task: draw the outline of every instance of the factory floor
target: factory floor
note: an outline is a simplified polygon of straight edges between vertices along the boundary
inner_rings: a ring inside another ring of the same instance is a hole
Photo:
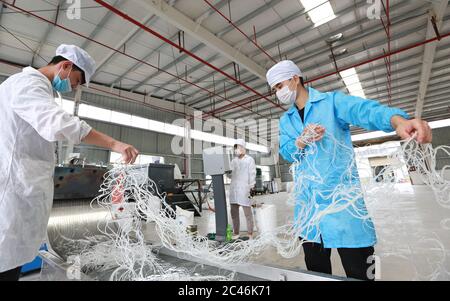
[[[378,243],[375,248],[376,254],[380,259],[380,268],[377,273],[378,280],[394,281],[399,280],[450,280],[450,209],[443,208],[436,201],[432,192],[427,186],[413,186],[409,184],[397,184],[394,191],[389,191],[388,197],[384,196],[371,201],[367,205],[370,213],[373,217],[378,237]],[[280,267],[305,270],[304,256],[302,251],[296,258],[285,259],[278,255],[275,249],[271,248],[266,251],[256,259],[256,263]],[[256,203],[275,204],[277,209],[277,224],[282,225],[293,213],[293,208],[285,204],[289,195],[285,192],[280,193],[255,197]],[[200,234],[204,234],[211,230],[210,216],[212,212],[204,211],[202,218],[196,218]],[[337,276],[345,276],[337,250],[332,250],[332,256],[333,274]]]

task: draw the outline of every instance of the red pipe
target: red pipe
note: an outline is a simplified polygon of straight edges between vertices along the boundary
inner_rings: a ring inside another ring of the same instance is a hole
[[[163,70],[151,64],[129,54],[127,54],[122,51],[115,49],[112,47],[93,39],[59,24],[55,24],[54,22],[44,18],[31,12],[9,3],[4,0],[0,0],[2,2],[9,6],[23,13],[28,14],[41,20],[48,23],[67,31],[75,35],[79,36],[92,42],[102,46],[115,52],[137,61],[141,63],[156,69],[157,70],[167,74],[177,79],[192,85],[199,89],[204,91],[211,95],[213,95],[226,101],[236,105],[240,107],[240,105],[215,93],[192,82],[191,82],[184,78],[171,73],[165,70]],[[245,107],[241,107],[260,116],[262,116],[252,110]]]
[[[312,82],[331,76],[343,71],[373,62],[384,58],[390,56],[398,54],[414,48],[422,46],[429,43],[437,41],[439,39],[436,37],[427,40],[410,45],[388,53],[383,55],[378,56],[362,62],[354,64],[350,66],[345,67],[333,72],[322,75],[305,82],[305,84],[308,83]],[[441,36],[441,38],[446,38],[450,36],[450,32]]]
[[[385,10],[386,15],[387,19],[387,26],[385,26],[382,17],[381,19],[382,23],[385,28],[386,34],[387,34],[388,46],[388,53],[392,52],[391,51],[391,31],[390,10],[390,5],[389,0],[386,0],[386,7],[384,7],[384,2],[382,1],[383,6]],[[391,65],[391,56],[388,56],[386,60],[386,65],[388,80],[388,103],[391,104],[392,102],[392,94]]]
[[[231,19],[230,19],[222,13],[213,5],[207,0],[204,0],[210,7],[226,20],[230,24],[241,33],[251,42],[259,49],[269,58],[275,63],[277,63],[277,62],[273,57],[268,54],[266,50],[261,46],[257,44],[256,35],[256,31],[255,27],[253,27],[254,31],[254,41],[247,35],[236,25],[233,23]]]
[[[166,109],[146,103],[143,103],[136,100],[132,98],[105,90],[97,88],[91,86],[89,89],[90,90],[98,91],[107,94],[121,98],[126,99],[132,102],[137,103],[144,106],[154,108],[160,111],[165,112],[174,113],[174,114],[186,117],[190,117],[189,121],[190,120],[196,119],[200,119],[204,121],[207,121],[206,116],[205,118],[203,117],[199,118],[189,114],[169,109]],[[8,65],[13,67],[22,68],[26,67],[26,66],[15,63],[10,62],[0,59],[0,63]],[[231,127],[231,129],[235,130],[236,129]]]
[[[194,54],[186,49],[175,43],[148,27],[136,20],[109,4],[102,0],[93,0],[103,6],[117,15],[134,24],[144,30],[153,35],[172,46],[176,48],[202,63],[216,71],[238,84],[257,95],[267,100],[275,106],[280,108],[284,111],[287,111],[282,106],[275,102],[267,98],[263,95],[257,91],[242,82],[215,66]],[[262,116],[257,113],[257,115]],[[249,110],[248,108],[245,109]]]
[[[319,80],[339,73],[346,70],[364,65],[382,59],[413,49],[424,45],[430,43],[437,41],[440,38],[435,37],[430,39],[412,44],[394,51],[389,52],[379,56],[345,67],[341,68],[336,71],[325,74],[312,79],[305,82],[305,84],[311,83]],[[232,107],[231,108],[232,104],[228,104],[230,105],[223,106],[219,108],[214,111],[208,112],[206,114],[215,113],[220,110],[220,112],[224,112],[222,109],[226,108],[226,111],[236,108],[237,107]],[[252,99],[252,100],[245,102],[249,98],[247,97],[241,100],[235,102],[242,105],[248,104],[261,99],[261,98]],[[441,36],[440,39],[446,38],[450,36],[450,32]],[[267,96],[271,94],[266,94]]]
[[[327,77],[331,76],[348,69],[354,68],[394,55],[407,51],[414,48],[422,46],[429,43],[437,41],[437,40],[446,38],[450,36],[450,32],[441,36],[440,38],[436,37],[420,42],[415,43],[386,54],[382,55],[345,67],[339,69],[335,71],[325,74],[319,76],[310,80],[306,81],[305,84],[311,83]],[[2,2],[9,6],[14,8],[24,13],[29,14],[48,23],[52,24],[58,27],[103,46],[109,49],[150,66],[158,70],[159,68],[132,56],[124,53],[104,44],[101,43],[74,31],[57,24],[54,24],[53,22],[32,13],[14,5],[12,5],[4,0],[0,0]],[[243,106],[243,104],[239,103],[245,101],[249,98],[247,98],[235,102],[225,99],[229,102],[233,103],[226,106],[229,106],[235,105],[235,106],[225,111],[239,107]],[[197,86],[195,83],[191,83],[184,79],[163,70],[159,70],[187,83]],[[244,104],[247,104],[256,101],[260,99],[265,98],[271,94],[261,95],[258,93],[259,98],[254,99],[249,101]],[[206,90],[213,95],[215,94],[201,87],[197,87],[205,91]],[[225,106],[217,109],[217,110],[222,110]],[[217,95],[218,97],[223,98],[221,95]],[[214,113],[214,111],[210,111],[212,112],[207,113]],[[245,109],[249,110],[249,109],[244,107]],[[286,110],[283,108],[284,112]],[[278,107],[282,107],[278,105]],[[260,116],[260,114],[256,113]]]
[[[389,0],[387,0],[387,9],[384,4],[384,0],[382,0],[381,3],[386,14],[387,20],[387,24],[385,24],[385,23],[382,16],[380,16],[380,20],[383,27],[385,31],[387,38],[388,50],[388,54],[391,50],[391,44],[390,25],[391,25],[389,13]],[[385,58],[385,64],[387,75],[387,79],[388,99],[388,103],[391,104],[392,97],[391,94],[392,94],[390,88],[391,90],[391,58],[390,56],[387,58]]]

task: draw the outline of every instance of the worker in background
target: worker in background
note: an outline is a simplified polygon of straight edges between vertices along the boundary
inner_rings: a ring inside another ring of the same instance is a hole
[[[84,83],[88,84],[95,71],[95,63],[88,53],[76,46],[62,45],[56,49],[56,55],[47,66],[37,70],[28,66],[21,72],[10,77],[0,85],[0,119],[2,123],[0,133],[0,218],[0,280],[19,280],[21,266],[33,260],[37,256],[38,251],[46,236],[46,231],[53,200],[53,177],[55,164],[54,151],[54,142],[64,140],[77,144],[82,142],[110,149],[121,154],[124,163],[133,163],[138,155],[138,151],[132,146],[118,141],[93,129],[85,122],[65,112],[54,100],[54,91],[66,94]]]
[[[368,130],[380,130],[386,132],[396,131],[402,139],[413,137],[420,143],[430,143],[432,138],[431,130],[427,122],[416,119],[409,120],[409,116],[402,110],[381,105],[377,102],[339,92],[322,93],[312,88],[305,88],[301,70],[291,61],[286,60],[275,65],[267,73],[267,81],[276,94],[280,102],[291,107],[280,119],[280,153],[285,160],[300,163],[295,173],[310,175],[313,173],[309,164],[300,164],[308,156],[314,156],[316,171],[322,176],[326,174],[325,183],[319,184],[311,180],[306,179],[295,209],[295,218],[297,222],[299,213],[303,206],[301,202],[317,202],[311,207],[321,211],[331,203],[326,197],[327,191],[332,191],[339,185],[355,185],[354,180],[350,183],[344,178],[342,184],[341,177],[350,165],[358,185],[360,185],[357,170],[353,160],[354,154],[349,155],[328,140],[324,141],[323,138],[326,132],[348,148],[352,148],[350,125],[361,127]],[[301,232],[300,240],[307,240],[303,245],[307,269],[311,271],[332,274],[330,257],[332,248],[337,248],[347,277],[365,280],[374,280],[368,271],[372,263],[372,257],[377,239],[372,221],[358,219],[348,208],[339,212],[325,215],[321,218],[317,229],[308,233]],[[311,137],[311,132],[313,135],[309,142],[319,144],[315,154],[308,154],[309,145],[305,144],[306,136]],[[367,212],[363,199],[355,202],[362,212]]]
[[[235,156],[231,163],[231,181],[229,197],[231,208],[231,215],[233,223],[233,239],[238,239],[240,235],[240,220],[239,211],[241,206],[243,208],[247,223],[247,229],[249,238],[252,239],[253,235],[254,222],[253,217],[250,196],[251,191],[254,187],[256,183],[256,167],[254,159],[246,154],[246,142],[242,139],[237,139],[234,146]]]

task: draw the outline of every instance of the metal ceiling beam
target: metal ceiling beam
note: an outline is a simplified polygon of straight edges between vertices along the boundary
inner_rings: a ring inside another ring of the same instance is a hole
[[[193,20],[174,8],[169,6],[164,0],[138,0],[143,6],[149,9],[162,19],[173,25],[181,30],[225,56],[230,60],[235,62],[255,75],[264,79],[266,70],[251,59],[219,38],[202,26],[198,24]]]
[[[338,58],[338,61],[347,59],[359,54],[364,53],[370,50],[377,48],[381,45],[385,43],[385,39],[382,38],[373,44],[367,46],[363,46],[358,48],[351,52],[350,52],[345,56]],[[398,39],[402,38],[410,34],[415,34],[419,30],[425,28],[425,26],[420,26],[422,27],[414,28],[410,29],[404,32],[402,32],[394,36],[397,40]],[[188,103],[191,106],[193,106],[203,102],[205,102],[205,106],[196,106],[201,110],[207,106],[206,99],[202,99],[195,102]],[[309,72],[313,71],[318,67],[314,64],[310,67],[302,67],[303,73],[306,74]],[[267,89],[267,85],[265,81],[255,87],[255,89]],[[302,58],[298,59],[293,59],[294,62],[299,63],[299,61],[309,61]],[[229,97],[231,98],[244,94],[241,92]],[[334,64],[333,66],[330,60],[329,64],[334,68]],[[255,78],[250,81],[259,80]],[[250,78],[246,81],[249,82]],[[235,102],[239,104],[239,101]],[[229,89],[234,90],[235,88]]]
[[[437,75],[430,78],[430,83],[436,81],[436,83],[430,85],[430,92],[428,96],[435,96],[434,92],[439,91],[437,92],[449,91],[449,89],[446,90],[446,80],[442,81],[445,77],[443,76],[450,76],[450,72],[448,72],[443,74]],[[404,96],[413,97],[417,95],[417,88],[419,83],[417,80],[412,82],[406,83],[400,86],[393,86],[394,91],[400,88],[407,87],[408,85],[412,85],[411,89],[406,90],[404,91],[396,92],[392,94],[394,98],[403,98]],[[388,90],[384,89],[375,96],[369,98],[377,100],[387,104],[387,91]],[[230,114],[222,115],[221,118],[226,119],[232,119],[240,117],[245,118],[252,115],[250,114],[242,115],[242,112],[234,112]],[[261,115],[269,111],[274,108],[268,106],[264,104],[264,108],[258,111]],[[435,68],[434,72],[448,71],[448,66],[443,66],[438,68]],[[407,79],[412,79],[417,78],[417,74],[413,76],[407,76],[402,78],[398,78],[396,81],[401,81]],[[375,84],[371,88],[378,85],[382,87],[385,82]],[[381,75],[375,79],[385,79],[385,75]],[[439,61],[445,61],[447,57],[443,56]],[[397,106],[397,104],[401,104],[404,102],[394,102],[394,106]],[[435,88],[442,85],[445,88]],[[367,93],[368,96],[376,94]],[[336,89],[330,89],[333,90],[338,90]],[[382,95],[386,94],[386,96]],[[411,95],[407,94],[410,93]]]
[[[95,38],[99,32],[100,33],[102,31],[103,27],[109,20],[112,15],[112,11],[108,11],[98,24],[96,26],[89,36],[91,39]],[[89,44],[91,41],[89,40],[85,40],[81,47],[82,49],[86,49]],[[119,3],[123,0],[116,0],[111,4],[114,6],[118,6],[122,3]]]
[[[119,49],[129,42],[138,35],[142,33],[141,29],[138,27],[134,27],[117,45],[114,49]],[[104,67],[111,59],[117,52],[111,51],[108,55],[104,57],[100,63],[98,64],[96,73]],[[152,13],[150,13],[140,22],[144,24],[150,26],[157,20],[156,16]],[[141,64],[137,63],[125,73],[118,79],[114,82],[119,82],[132,70],[138,66],[141,66]],[[175,5],[177,0],[170,0],[168,5]],[[146,61],[146,57],[142,60]],[[108,13],[112,13],[110,10]]]
[[[150,59],[154,55],[159,52],[162,52],[163,48],[171,46],[166,43],[162,43],[155,49],[149,52],[142,60],[146,61]],[[115,80],[116,83],[121,81],[124,78],[131,72],[135,70],[141,66],[142,64],[136,63],[122,74]],[[141,81],[132,87],[130,90],[135,91],[153,77],[154,77],[162,73],[158,70],[157,72],[147,77],[145,80]],[[201,24],[208,16],[212,14],[213,10],[209,9],[194,21],[198,24]],[[217,6],[221,7],[228,3],[227,0],[222,0]],[[179,35],[176,34],[169,38],[172,40],[174,39]],[[163,70],[167,70],[170,64],[161,68]],[[172,0],[173,1],[168,4],[173,6],[176,2]],[[185,53],[180,57],[186,58],[188,57]],[[141,30],[138,26],[136,30]],[[195,49],[199,50],[200,48]],[[202,45],[204,44],[199,44]]]
[[[140,62],[153,68],[158,68],[147,62],[141,60],[136,57],[129,54],[113,48],[108,45],[93,39],[91,39],[87,36],[63,26],[62,24],[54,23],[50,20],[49,20],[30,11],[24,9],[13,4],[7,4],[11,7],[23,14],[30,15],[38,19],[50,24],[54,24],[55,26],[82,38],[91,40],[95,43],[110,50],[116,51],[124,56],[129,58]],[[114,12],[124,18],[148,32],[152,34],[177,48],[181,49],[187,53],[190,52],[170,41],[166,38],[158,33],[153,31],[138,21],[130,17],[124,13],[110,5],[106,2],[102,0],[95,0],[96,2],[101,4]],[[238,83],[247,89],[262,97],[265,97],[259,93],[243,83],[235,79],[237,83]],[[206,62],[204,63],[214,69],[231,78],[232,76],[223,72],[216,67]],[[185,82],[189,82],[188,80],[181,78],[176,75],[169,72],[170,71],[165,71],[168,75],[179,78]],[[228,99],[224,98],[217,94],[211,91],[206,91],[224,100],[229,101]],[[202,61],[202,59],[195,55],[190,53],[191,56],[200,61]],[[194,83],[191,84],[194,85],[200,90],[206,90],[199,86]],[[279,106],[278,103],[273,102],[269,99],[266,100],[273,103],[275,106]],[[7,0],[0,0],[2,2]],[[243,108],[246,110],[248,108]]]
[[[117,49],[121,48],[139,34],[141,33],[139,28],[134,28],[113,48]],[[98,63],[96,71],[97,75],[101,69],[112,59],[117,52],[113,51],[111,51],[105,56],[104,56],[102,60]],[[156,19],[153,14],[148,14],[142,21],[143,24],[152,24]]]
[[[127,21],[139,27],[150,34],[167,43],[179,50],[186,53],[194,59],[202,63],[236,83],[255,94],[265,99],[270,102],[276,107],[278,107],[284,110],[284,108],[280,106],[278,102],[274,102],[241,81],[239,77],[235,73],[235,76],[225,72],[218,67],[206,61],[202,58],[185,48],[184,45],[177,44],[161,34],[146,26],[124,12],[112,6],[104,0],[93,0],[103,6],[107,9],[113,11],[117,15],[123,18]],[[208,91],[212,94],[231,103],[234,101],[231,101],[214,92]],[[159,0],[154,0],[161,4],[167,9],[166,3]],[[201,90],[205,90],[203,87],[199,86],[194,83],[191,83]],[[183,81],[187,82],[187,79],[184,79],[176,75],[176,77]],[[172,10],[173,15],[177,15],[174,10]],[[164,70],[165,74],[169,71]],[[183,18],[182,17],[178,15],[179,18]],[[182,14],[178,12],[178,14]]]
[[[276,1],[271,1],[264,6],[262,6],[235,22],[236,25],[238,26],[247,22],[254,17],[258,15],[277,4],[283,0],[274,0]],[[228,26],[224,29],[215,35],[220,38],[224,35],[232,31],[234,27]],[[187,71],[189,75],[205,66],[202,64],[197,64],[192,68]],[[148,81],[153,77],[157,76],[160,73],[157,73],[148,77],[133,88],[137,89],[138,88]],[[178,90],[170,93],[166,96],[162,98],[167,99],[174,95],[179,94],[183,88],[181,86]],[[219,54],[215,54],[206,60],[210,62],[215,60],[221,56]],[[171,84],[177,80],[170,80],[170,81],[162,85],[161,88],[162,89]],[[184,54],[177,59],[177,63],[180,62],[188,57],[188,56]],[[207,45],[203,44],[199,44],[202,45],[194,51],[202,50]],[[215,12],[211,7],[207,12],[209,12],[208,16]],[[162,68],[170,68],[175,64],[170,64]],[[202,15],[199,19],[203,20],[205,17]],[[216,5],[217,9],[221,6]],[[259,38],[261,36],[259,32],[258,34]],[[198,18],[195,22],[198,23]],[[228,3],[228,1],[225,2]]]
[[[295,19],[300,17],[306,13],[304,9],[294,13],[286,18],[259,31],[258,35],[260,38],[265,35],[272,32],[277,28]],[[336,15],[345,14],[355,9],[355,5],[352,5],[345,8],[340,11],[336,12]],[[163,96],[163,98],[169,98],[178,93],[179,93],[190,86],[185,86],[167,95]],[[313,29],[315,27],[312,25],[293,33],[294,36],[299,35],[303,32]],[[209,73],[196,80],[199,82],[212,77],[213,73]],[[278,41],[264,46],[267,50],[278,46]],[[365,0],[356,3],[356,8],[359,8],[367,4]],[[233,66],[231,62],[222,67],[223,70],[227,70]],[[218,80],[217,85],[221,85],[227,80]],[[259,51],[255,51],[250,57],[254,57]],[[249,73],[245,70],[241,71],[241,75]],[[292,39],[292,35],[289,35],[289,39]],[[368,21],[367,19],[364,19],[364,23]],[[239,20],[238,22],[235,24],[239,24]],[[354,24],[351,25],[354,27]],[[232,28],[229,29],[232,30]]]
[[[420,79],[420,85],[416,105],[415,118],[421,118],[421,117],[426,95],[427,95],[428,84],[431,73],[433,63],[435,55],[437,44],[440,42],[438,41],[425,45],[422,69]],[[426,40],[436,36],[435,28],[433,26],[433,17],[436,23],[435,23],[437,30],[441,30],[444,15],[445,15],[449,0],[441,0],[443,1],[433,3],[432,8],[430,11],[430,15],[426,35]]]
[[[261,84],[255,87],[255,89],[262,89],[266,87],[266,85],[265,83],[261,83]],[[247,82],[251,81],[256,80],[256,78],[252,79],[248,78],[244,80],[248,81]],[[231,95],[230,98],[232,98],[239,95],[241,93],[236,93],[238,94]],[[445,21],[450,20],[450,16],[448,16],[444,18]],[[416,28],[416,29],[417,31],[422,29]],[[348,55],[355,55],[352,53]],[[305,70],[306,73],[309,70]],[[415,31],[411,31],[409,32],[413,32]],[[373,45],[369,46],[372,47],[372,46]],[[240,101],[236,102],[239,103],[239,102]],[[424,28],[426,27],[421,27]],[[380,43],[382,42],[381,40]],[[200,109],[202,109],[201,107]]]
[[[35,59],[38,57],[43,46],[46,42],[50,34],[54,28],[54,25],[50,24],[48,24],[45,32],[43,36],[39,41],[40,41],[38,45],[34,50],[33,53],[33,57],[32,55],[30,66],[34,66]],[[59,12],[63,5],[63,0],[58,0],[57,7],[53,19],[55,19],[55,23],[59,13]]]
[[[364,24],[371,21],[367,18],[363,18],[363,19],[356,22],[357,23],[348,24],[340,28],[329,33],[330,36],[354,28],[355,26]],[[337,12],[336,13],[337,16],[346,14],[352,11],[356,8],[362,7],[366,5],[366,1],[363,1],[356,4],[356,7],[352,5]],[[282,43],[288,41],[293,37],[290,35],[282,39],[266,46],[265,47],[269,49],[277,47],[279,42]],[[314,28],[315,27],[311,25],[298,31],[293,34],[295,36],[300,36],[305,33]],[[322,36],[318,38],[308,42],[309,46],[317,44],[323,44],[324,39]],[[299,49],[303,48],[303,46],[299,46],[292,49],[286,52],[283,52],[284,55],[289,55],[293,53],[297,53]],[[315,53],[319,52],[324,53],[323,46],[324,45],[320,45],[320,47],[311,52]],[[397,9],[407,4],[407,0],[396,5]],[[364,32],[364,36],[368,35],[375,30],[371,29]],[[273,30],[277,27],[271,27],[267,29]],[[328,47],[325,54],[328,56]],[[257,54],[255,51],[252,55],[253,56]],[[412,12],[417,13],[417,9]],[[230,66],[226,66],[223,68],[227,68]],[[295,58],[291,58],[292,60]],[[296,58],[300,59],[299,57]]]
[[[328,58],[329,52],[328,48],[325,50],[322,44],[325,38],[320,37],[307,44],[310,45],[318,45],[318,47],[306,55],[298,56],[290,59],[295,62],[304,61],[310,61],[314,58],[318,58],[321,54],[327,58]],[[376,36],[380,33],[385,31],[382,29],[374,28],[361,33],[360,35],[357,35],[346,41],[340,44],[339,43],[339,47],[345,47],[349,43],[362,39],[364,39],[372,35]],[[406,14],[406,21],[405,18],[405,14],[400,17],[393,20],[393,23],[409,22],[410,20],[408,18],[410,14],[417,15],[417,9],[413,9],[415,10],[409,12],[409,14]],[[190,107],[208,99],[203,96],[189,102]],[[353,28],[356,24],[351,24],[330,33],[331,36],[335,33],[340,32]],[[375,44],[370,46],[370,48],[376,47],[384,44],[386,39],[381,39]],[[352,52],[354,53],[349,53],[345,56],[339,57],[339,60],[350,57],[357,51]],[[289,51],[295,53],[304,46],[301,46],[296,48]],[[265,78],[258,87],[265,87],[266,85]],[[362,20],[356,23],[364,24],[368,20]],[[405,33],[400,33],[395,37],[400,37],[405,35]],[[360,51],[366,51],[366,48],[360,46]],[[303,67],[304,74],[307,72],[307,68]],[[410,33],[415,32],[412,30],[407,31]],[[231,90],[232,90],[238,87],[232,87]],[[308,70],[312,70],[316,67],[308,69]],[[221,81],[218,81],[218,84],[221,84]],[[241,75],[245,73],[243,72]]]
[[[366,86],[366,81],[373,82],[373,78],[364,81],[364,77],[368,75],[372,72],[383,70],[385,69],[384,65],[380,64],[380,65],[373,67],[367,67],[367,64],[365,69],[359,69],[357,73],[361,76],[364,89],[370,89],[373,87],[378,86],[378,84],[370,86]],[[329,83],[322,83],[314,86],[317,89],[321,89],[319,88],[325,87],[329,90],[344,88],[344,86],[341,81],[336,81],[336,87],[331,84],[331,88]],[[419,53],[412,55],[395,60],[395,64],[401,64],[410,60],[421,60],[422,54]],[[408,72],[406,71],[412,70],[416,68],[420,68],[421,64],[419,63],[395,71],[397,75],[403,72]],[[446,50],[450,47],[450,43],[444,44],[438,46],[438,52],[442,52]],[[448,58],[448,54],[443,54],[435,61],[438,62],[444,61]],[[240,94],[236,94],[231,96],[232,98]],[[256,81],[256,78],[252,79]],[[258,86],[262,87],[263,85]],[[404,80],[403,79],[398,80]]]
[[[0,25],[1,23],[2,17],[3,15],[4,5],[2,2],[0,5]]]

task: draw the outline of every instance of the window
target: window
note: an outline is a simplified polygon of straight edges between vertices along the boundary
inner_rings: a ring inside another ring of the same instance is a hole
[[[80,104],[78,115],[90,119],[104,121],[113,123],[152,131],[182,137],[185,135],[185,128],[180,126],[175,125],[149,119],[129,114],[101,108],[85,104]],[[215,143],[222,145],[233,146],[235,141],[234,139],[200,131],[195,130],[191,130],[191,138],[197,140]],[[63,108],[65,110],[71,114],[73,114],[74,102],[69,100],[61,99],[55,99]],[[269,153],[269,148],[265,146],[256,144],[248,143],[247,148],[254,151],[265,153]],[[110,162],[116,162],[115,158]]]

